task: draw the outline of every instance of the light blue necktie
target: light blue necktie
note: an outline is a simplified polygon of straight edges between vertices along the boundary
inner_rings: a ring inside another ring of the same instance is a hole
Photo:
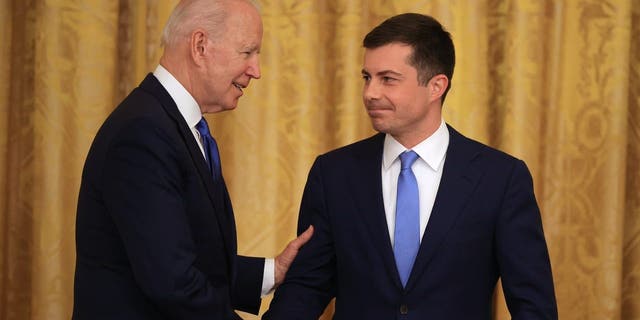
[[[214,178],[214,181],[218,181],[221,177],[221,167],[220,162],[219,151],[215,140],[210,133],[208,125],[204,117],[202,117],[200,121],[196,124],[196,128],[202,137],[205,154],[205,158],[209,166],[209,168]]]
[[[397,267],[403,287],[405,287],[412,269],[420,244],[419,192],[416,178],[411,168],[412,165],[419,156],[413,151],[406,151],[400,155],[401,165],[401,171],[399,175],[397,189],[395,230],[394,235],[394,253]]]

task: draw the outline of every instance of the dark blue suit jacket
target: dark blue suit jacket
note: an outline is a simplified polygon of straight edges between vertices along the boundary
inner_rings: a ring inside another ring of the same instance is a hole
[[[264,259],[237,256],[234,215],[224,182],[215,183],[194,137],[170,96],[151,73],[110,115],[97,134],[86,159],[78,201],[76,232],[77,254],[73,319],[239,319],[233,309],[257,313],[259,308]]]
[[[336,298],[334,319],[491,319],[492,299],[498,278],[502,279],[506,300],[513,319],[557,319],[557,312],[551,270],[538,207],[535,199],[530,173],[523,162],[465,137],[449,127],[450,137],[443,173],[432,212],[406,289],[402,287],[396,267],[386,221],[382,196],[381,169],[384,134],[378,134],[370,138],[325,154],[317,158],[310,172],[300,210],[298,232],[302,231],[311,223],[315,228],[314,236],[301,250],[288,273],[284,283],[278,288],[265,319],[317,319],[332,297]]]

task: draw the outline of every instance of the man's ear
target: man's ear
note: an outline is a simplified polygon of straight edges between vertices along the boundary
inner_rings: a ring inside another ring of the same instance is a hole
[[[438,74],[431,78],[428,83],[427,86],[431,100],[435,100],[440,99],[448,87],[449,81],[446,75],[442,74]]]
[[[197,29],[192,32],[189,41],[190,54],[193,60],[197,65],[201,65],[204,62],[207,51],[209,49],[207,45],[208,41],[207,35],[205,31],[201,29]]]

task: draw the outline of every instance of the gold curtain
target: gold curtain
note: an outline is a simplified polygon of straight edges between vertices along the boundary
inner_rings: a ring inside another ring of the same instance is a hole
[[[374,26],[390,15],[410,11],[434,15],[453,35],[459,59],[445,108],[445,120],[467,135],[524,159],[531,169],[552,260],[560,319],[640,319],[640,66],[640,1],[634,0],[368,0],[262,0],[261,4],[265,29],[261,58],[263,78],[252,82],[237,111],[208,116],[220,145],[225,174],[235,207],[240,253],[273,256],[294,236],[300,198],[309,167],[317,154],[373,134],[360,97],[361,39]],[[108,113],[158,63],[160,30],[176,1],[138,0],[0,0],[0,175],[0,320],[69,319],[72,305],[75,209],[82,165],[93,136]],[[501,294],[496,295],[496,319],[509,319]],[[263,301],[264,311],[271,299]]]

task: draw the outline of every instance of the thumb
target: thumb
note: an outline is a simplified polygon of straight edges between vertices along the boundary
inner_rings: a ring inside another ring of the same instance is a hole
[[[314,231],[314,229],[313,225],[310,225],[306,230],[295,239],[291,243],[298,249],[308,242],[312,236]]]

